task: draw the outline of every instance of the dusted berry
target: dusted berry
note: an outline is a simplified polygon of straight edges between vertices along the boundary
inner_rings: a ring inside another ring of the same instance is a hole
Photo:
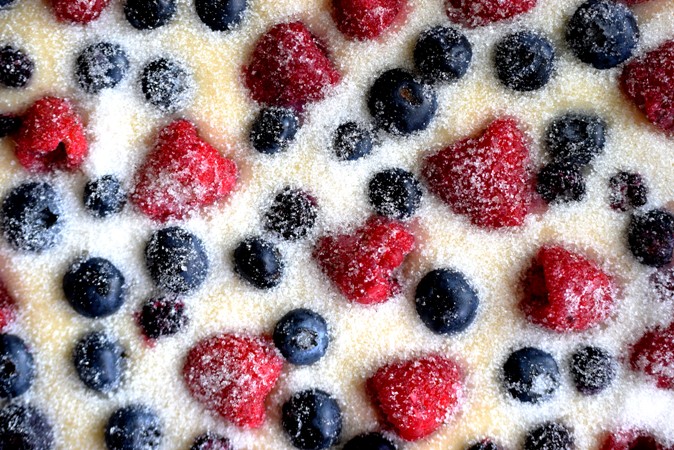
[[[121,212],[126,203],[126,195],[118,179],[112,175],[106,175],[102,177],[94,180],[87,181],[84,189],[83,200],[85,208],[95,217],[104,218]]]
[[[527,12],[534,8],[537,4],[537,0],[510,0],[506,1],[500,0],[445,0],[448,17],[454,22],[462,24],[469,27],[477,27],[500,21],[507,20]]]
[[[671,263],[674,250],[674,216],[669,211],[658,209],[660,210],[653,210],[633,216],[628,227],[628,245],[631,252],[639,262],[647,266],[656,267],[661,267]]]
[[[310,310],[301,308],[289,312],[278,321],[274,329],[273,338],[275,345],[288,362],[297,365],[311,365],[323,357],[327,349],[329,342],[327,323],[321,315]]]
[[[76,0],[50,0],[57,20],[63,22],[67,22],[84,25],[97,19],[105,8],[109,5],[110,0],[90,0],[86,1]]]
[[[336,155],[340,160],[351,161],[357,160],[370,154],[373,149],[375,139],[371,130],[355,122],[347,122],[340,125],[337,129],[334,135],[333,147]]]
[[[164,433],[162,422],[154,411],[146,406],[138,404],[134,404],[116,410],[110,417],[105,427],[105,444],[109,450],[155,450],[161,447]]]
[[[294,139],[299,127],[299,119],[294,111],[290,108],[270,107],[261,110],[253,124],[250,133],[250,140],[254,148],[259,152],[265,154],[275,154],[285,151]]]
[[[609,181],[609,195],[610,205],[612,209],[620,211],[626,211],[643,206],[648,202],[648,188],[645,181],[641,175],[622,171],[613,176]]]
[[[236,27],[244,17],[244,13],[247,7],[247,0],[195,0],[195,5],[197,14],[203,23],[209,27],[212,31],[228,31]]]
[[[366,433],[361,434],[349,440],[342,449],[344,450],[397,450],[397,446],[390,440],[382,434],[377,432]]]
[[[0,11],[4,10],[9,9],[13,6],[16,1],[17,0],[0,0]]]
[[[578,391],[586,395],[594,395],[604,390],[611,384],[615,377],[617,366],[615,359],[604,349],[597,347],[586,346],[578,349],[572,354],[570,367],[573,380]]]
[[[413,174],[405,170],[398,168],[378,172],[370,180],[368,186],[368,197],[370,203],[377,214],[400,220],[407,219],[411,217],[416,211],[420,205],[421,201],[422,193],[419,181],[415,178]]]
[[[572,450],[576,448],[575,446],[573,432],[570,428],[563,424],[554,422],[546,422],[528,431],[525,437],[524,450]]]
[[[235,271],[238,275],[258,289],[269,289],[278,285],[281,281],[283,273],[284,264],[281,253],[274,244],[259,237],[255,237],[246,239],[239,244],[234,251],[233,256],[234,267]]]
[[[18,116],[7,114],[0,114],[0,139],[11,135],[17,132],[20,128],[22,124],[22,119]]]
[[[32,76],[34,69],[34,63],[25,52],[10,45],[0,48],[0,84],[9,88],[21,88],[26,86]]]
[[[4,283],[0,278],[0,332],[4,331],[13,323],[16,318],[17,306],[15,301]]]
[[[129,68],[129,61],[125,51],[119,45],[106,42],[101,42],[91,45],[84,49],[77,58],[76,67],[76,78],[80,87],[86,92],[92,94],[97,93],[106,88],[112,88],[118,85],[126,75]]]
[[[33,383],[35,372],[35,367],[32,353],[22,339],[17,336],[10,334],[0,334],[0,398],[7,399],[11,399],[22,395],[30,388]]]
[[[190,450],[234,450],[230,443],[228,439],[218,434],[209,432],[201,435],[196,438],[194,442],[190,448]]]
[[[66,298],[74,310],[79,314],[88,318],[100,318],[109,316],[118,311],[126,300],[126,289],[125,278],[116,266],[106,259],[95,257],[93,258],[76,260],[69,268],[63,277],[62,287]]]
[[[426,30],[419,36],[414,49],[414,60],[417,70],[423,74],[425,78],[433,82],[450,82],[458,80],[465,75],[470,65],[473,56],[472,47],[466,36],[455,28],[440,25]]]
[[[555,65],[555,51],[551,42],[545,37],[537,33],[529,31],[521,31],[516,33],[508,35],[497,44],[494,56],[497,78],[507,87],[516,91],[527,92],[540,89],[548,83],[552,75]]]
[[[296,448],[304,450],[317,450],[326,449],[334,445],[338,442],[342,429],[342,412],[337,402],[331,395],[324,391],[315,389],[295,393],[282,407],[282,426],[289,439]]]
[[[332,15],[338,29],[348,38],[356,40],[368,40],[377,38],[392,26],[406,6],[406,0],[332,0]]]
[[[317,204],[315,199],[303,190],[286,187],[276,195],[272,204],[264,216],[264,226],[266,230],[274,233],[288,240],[295,240],[305,237],[310,230],[314,227],[317,217]]]
[[[148,339],[155,339],[176,334],[188,324],[189,319],[186,313],[184,303],[180,300],[163,297],[161,298],[154,298],[149,300],[143,304],[138,318],[138,322],[143,333]]]
[[[50,450],[54,448],[54,436],[52,426],[44,413],[35,407],[28,404],[13,403],[6,406],[0,410],[0,440],[3,450]]]
[[[127,0],[124,7],[124,13],[129,23],[135,28],[141,30],[152,30],[167,24],[171,20],[177,10],[175,0]]]
[[[561,378],[557,364],[552,355],[539,349],[531,347],[524,347],[512,353],[503,365],[503,379],[504,387],[511,396],[521,402],[536,404],[551,399],[560,385]]]
[[[536,191],[546,203],[565,203],[581,201],[585,197],[586,191],[586,185],[584,176],[581,171],[577,166],[565,162],[557,163],[553,162],[546,165],[542,168],[537,175],[536,184]]]
[[[174,112],[184,106],[188,99],[191,88],[191,77],[183,66],[177,62],[166,58],[160,58],[150,62],[143,68],[140,81],[142,91],[147,101],[162,112]]]
[[[599,154],[603,151],[605,144],[605,138],[607,125],[603,119],[595,115],[572,112],[555,118],[547,128],[545,135],[545,145],[554,162],[571,164],[580,167],[587,165]]]
[[[466,448],[468,449],[465,450],[501,450],[500,447],[490,440],[489,439],[485,439],[472,445]]]
[[[667,450],[670,448],[658,442],[656,438],[648,432],[643,430],[624,430],[619,432],[608,434],[603,441],[600,447],[600,450]]]
[[[82,337],[74,347],[73,356],[73,363],[79,378],[85,386],[97,392],[108,393],[116,391],[121,385],[126,367],[126,357],[124,349],[114,338],[102,332],[92,332]]]
[[[664,389],[674,390],[674,322],[666,327],[659,327],[649,330],[632,346],[629,357],[629,362],[632,369],[645,375],[659,388]]]

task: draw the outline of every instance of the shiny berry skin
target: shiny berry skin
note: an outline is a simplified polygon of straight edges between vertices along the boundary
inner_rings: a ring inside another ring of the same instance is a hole
[[[571,450],[575,449],[574,438],[572,429],[563,424],[554,422],[546,422],[530,430],[526,433],[524,445],[524,450]]]
[[[490,440],[486,439],[484,440],[476,443],[466,448],[468,449],[465,450],[501,450],[499,446],[494,443]]]
[[[95,94],[106,88],[112,88],[118,85],[126,75],[129,69],[130,64],[126,52],[119,45],[107,42],[100,42],[86,47],[77,58],[75,75],[80,88],[84,91],[90,94]]]
[[[617,364],[614,358],[604,349],[597,347],[586,346],[578,349],[572,354],[570,362],[570,369],[574,384],[579,392],[585,395],[594,395],[606,389],[613,381],[616,375],[617,368]]]
[[[265,214],[264,219],[264,228],[268,231],[273,233],[287,240],[296,240],[305,237],[314,226],[317,218],[317,205],[316,201],[312,196],[300,189],[286,187],[276,195],[271,205]]]
[[[629,59],[632,55],[637,45],[640,35],[638,26],[633,13],[628,7],[612,0],[588,0],[578,8],[567,24],[566,31],[566,41],[573,54],[581,61],[601,70],[609,69],[615,67]]]
[[[35,376],[35,368],[33,356],[31,352],[23,340],[17,336],[10,334],[0,334],[0,398],[7,399],[11,399],[20,396],[29,390],[32,384]]]
[[[229,440],[223,436],[211,432],[207,432],[197,437],[190,448],[190,450],[233,450]]]
[[[140,83],[142,91],[148,103],[155,107],[162,112],[174,112],[184,106],[188,99],[191,88],[191,77],[185,68],[177,62],[166,58],[160,58],[147,63],[142,71]]]
[[[369,155],[372,151],[375,144],[375,137],[370,129],[355,122],[345,122],[336,129],[333,139],[333,145],[334,151],[338,159],[345,161],[354,161]]]
[[[110,393],[116,391],[121,385],[126,367],[126,356],[124,348],[115,339],[103,332],[91,332],[80,339],[76,344],[73,351],[73,361],[75,369],[79,378],[86,387],[92,390],[103,393]]]
[[[182,228],[174,226],[162,229],[153,233],[145,248],[145,256],[146,266],[151,277],[157,286],[166,291],[177,294],[188,294],[199,288],[205,280],[209,272],[210,263],[202,242],[197,236]]]
[[[440,25],[429,29],[421,33],[415,45],[414,52],[414,60],[417,70],[423,75],[426,80],[433,82],[452,82],[461,79],[466,73],[471,63],[473,54],[472,46],[464,34],[454,28]]]
[[[23,51],[10,45],[0,48],[0,85],[10,88],[22,88],[26,86],[31,78],[34,70],[34,64],[31,58]]]
[[[117,178],[112,175],[106,175],[97,179],[88,181],[85,185],[83,196],[83,203],[88,212],[95,217],[102,218],[108,217],[121,212],[127,201],[126,194]]]
[[[242,278],[258,289],[269,289],[278,285],[282,279],[284,264],[281,253],[274,244],[259,237],[252,237],[241,242],[233,252],[234,271]]]
[[[109,316],[118,311],[126,300],[126,289],[125,278],[116,266],[105,258],[94,257],[94,258],[76,260],[65,273],[62,285],[65,296],[73,309],[79,314],[88,318],[100,318]]]
[[[51,5],[57,20],[61,22],[76,24],[85,25],[99,18],[104,9],[109,5],[110,0],[92,0],[88,1],[70,0],[50,0]]]
[[[339,31],[349,39],[356,40],[369,40],[378,38],[394,24],[401,17],[408,0],[332,0],[332,17]]]
[[[674,251],[674,215],[666,210],[659,209],[633,215],[628,227],[628,245],[630,250],[636,259],[642,264],[653,267],[663,267],[671,262]]]
[[[195,5],[197,14],[202,22],[214,31],[229,31],[236,27],[244,17],[244,13],[247,7],[247,0],[195,0]]]
[[[50,184],[43,182],[28,182],[13,188],[3,201],[0,221],[5,239],[16,249],[37,252],[49,249],[56,245],[60,239],[63,223],[61,199]]]
[[[416,310],[420,318],[429,329],[438,334],[452,335],[466,330],[473,322],[477,314],[479,299],[476,291],[461,273],[446,269],[437,269],[426,274],[417,286],[415,296]]]
[[[505,389],[513,398],[522,402],[535,404],[551,399],[560,385],[561,377],[557,364],[552,355],[539,349],[531,347],[524,347],[512,353],[503,365],[503,381]]]
[[[507,36],[498,43],[494,55],[494,61],[497,76],[503,85],[518,92],[528,92],[540,89],[548,83],[552,75],[555,65],[555,51],[551,42],[545,36],[529,31],[521,31]]]
[[[167,24],[176,13],[176,5],[174,0],[127,0],[124,6],[124,13],[129,23],[135,28],[139,30],[152,30]]]
[[[395,168],[379,172],[370,179],[368,186],[368,197],[371,205],[377,214],[395,219],[401,220],[410,218],[416,211],[420,205],[422,194],[420,183],[413,174],[405,170],[399,168]]]
[[[307,309],[302,308],[290,311],[279,320],[274,328],[273,339],[276,346],[287,361],[295,365],[312,365],[323,357],[329,344],[329,338],[327,324],[324,318],[319,314]]]
[[[553,162],[543,166],[537,175],[536,182],[536,191],[546,203],[565,203],[581,201],[585,197],[586,191],[586,185],[584,175],[577,166],[567,163],[557,163]]]
[[[13,115],[9,114],[0,114],[0,139],[11,135],[17,132],[20,128],[22,124],[22,119],[18,116]]]
[[[108,450],[155,450],[161,447],[164,432],[161,420],[153,410],[146,406],[138,404],[133,404],[121,408],[115,411],[109,418],[105,428],[105,442]]]
[[[337,401],[327,392],[317,389],[311,389],[294,394],[282,407],[282,426],[289,439],[296,448],[304,450],[317,450],[326,449],[334,445],[338,442],[342,429],[342,413]]]
[[[275,107],[261,109],[253,124],[250,133],[250,140],[253,147],[259,152],[265,154],[275,154],[285,151],[293,141],[299,128],[299,119],[295,111],[289,108]]]
[[[527,12],[534,8],[538,0],[445,0],[448,18],[452,21],[471,28],[482,26],[510,19]]]
[[[54,447],[54,436],[52,426],[44,413],[35,407],[29,404],[12,403],[0,410],[0,442],[3,446],[2,449],[13,450],[52,450]]]
[[[163,336],[168,336],[176,334],[180,331],[189,323],[189,319],[186,313],[185,304],[179,300],[166,297],[150,299],[143,304],[138,317],[138,323],[144,335],[150,339],[157,339]]]
[[[366,433],[361,434],[349,440],[342,449],[344,450],[397,450],[397,446],[382,434],[377,432]]]
[[[555,118],[547,127],[544,138],[545,146],[554,162],[571,164],[581,167],[587,165],[598,155],[603,152],[606,140],[607,124],[601,117],[591,114],[571,112]]]
[[[611,208],[615,210],[624,212],[636,208],[643,206],[648,202],[648,188],[645,181],[642,176],[636,173],[621,171],[609,179],[609,199]]]

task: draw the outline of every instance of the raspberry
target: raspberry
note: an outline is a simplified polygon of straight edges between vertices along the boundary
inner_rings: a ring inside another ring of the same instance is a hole
[[[506,20],[529,11],[536,6],[537,0],[511,0],[507,1],[499,0],[446,0],[447,14],[451,21],[470,27],[477,27],[500,21]]]
[[[81,165],[88,153],[88,146],[83,127],[80,117],[75,113],[69,101],[54,97],[43,97],[30,106],[25,114],[20,128],[15,138],[15,153],[20,164],[30,172],[47,172],[57,169],[73,171]]]
[[[633,370],[641,372],[650,377],[659,388],[674,390],[674,322],[665,328],[659,327],[646,332],[634,345],[631,350],[630,359],[630,363]]]
[[[338,83],[341,77],[327,54],[326,49],[301,21],[285,23],[276,25],[266,32],[258,41],[252,55],[250,64],[244,68],[244,81],[255,101],[274,106],[294,107],[300,109],[307,103],[323,99],[328,88]]]
[[[655,437],[644,431],[640,430],[630,430],[610,434],[606,436],[601,445],[600,450],[671,450],[668,448],[658,442]]]
[[[540,249],[526,273],[523,289],[524,294],[519,306],[530,321],[543,327],[560,332],[586,330],[605,321],[611,312],[614,300],[612,279],[593,262],[581,255],[558,246],[545,246]]]
[[[13,299],[9,293],[6,287],[2,281],[0,281],[0,332],[5,331],[8,326],[14,321],[16,313],[15,309],[16,309],[15,303]]]
[[[358,40],[367,40],[377,38],[393,24],[405,6],[407,0],[333,0],[332,16],[338,28],[347,38]]]
[[[401,222],[382,217],[372,217],[353,234],[323,237],[318,241],[313,255],[323,271],[349,300],[364,304],[372,304],[384,302],[394,294],[398,287],[392,276],[394,270],[401,265],[405,257],[414,247],[414,237]]]
[[[649,52],[626,65],[620,77],[620,82],[623,93],[645,114],[647,119],[657,127],[670,135],[674,134],[674,90],[671,86],[671,81],[674,77],[674,40],[669,40],[656,49]]]
[[[86,24],[97,19],[110,2],[110,0],[50,0],[57,20],[64,22],[69,22],[81,24]]]
[[[283,359],[274,346],[270,338],[266,337],[226,334],[201,340],[187,354],[183,370],[183,378],[192,396],[204,405],[207,409],[211,410],[240,427],[256,428],[262,425],[265,419],[265,401],[280,375],[283,365]]]
[[[516,120],[511,118],[502,118],[491,123],[481,136],[460,141],[427,158],[424,165],[423,174],[429,185],[430,190],[447,203],[456,213],[467,215],[475,225],[490,228],[522,225],[529,210],[533,192],[531,175],[527,167],[529,159],[529,152],[524,133],[520,129]]]
[[[421,439],[431,434],[452,417],[461,406],[463,394],[463,372],[457,363],[450,359],[435,355],[429,355],[420,358],[392,363],[381,368],[367,381],[367,387],[372,399],[389,425],[394,429],[401,438],[410,441]]]
[[[130,198],[141,211],[153,219],[163,221],[173,218],[183,218],[202,207],[210,205],[226,197],[234,188],[237,177],[237,168],[234,162],[223,157],[219,152],[200,137],[195,126],[186,120],[176,120],[160,131],[157,144],[137,173],[135,189]]]

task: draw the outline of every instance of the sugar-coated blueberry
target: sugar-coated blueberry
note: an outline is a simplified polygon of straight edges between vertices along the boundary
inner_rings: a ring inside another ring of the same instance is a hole
[[[197,437],[190,448],[190,450],[233,450],[230,441],[225,437],[215,433],[207,432]]]
[[[163,426],[158,416],[153,410],[146,406],[137,404],[134,404],[117,409],[109,418],[105,428],[105,442],[108,450],[154,450],[160,448],[163,437]]]
[[[546,203],[566,203],[580,201],[585,197],[586,189],[585,177],[579,168],[575,165],[564,162],[559,163],[553,162],[541,168],[536,177],[536,191]]]
[[[253,147],[259,152],[265,154],[275,154],[286,150],[294,139],[299,127],[299,119],[295,111],[289,108],[277,107],[269,107],[261,110],[253,123],[250,133],[250,140]]]
[[[10,334],[0,334],[0,398],[7,399],[15,398],[25,393],[32,385],[35,373],[34,361],[32,354],[23,340],[17,336]]]
[[[108,393],[116,391],[121,386],[126,366],[126,357],[124,349],[117,340],[105,333],[96,331],[83,336],[76,344],[73,351],[73,363],[79,378],[85,386],[97,392]]]
[[[289,439],[295,447],[304,450],[319,450],[329,448],[338,442],[342,429],[342,415],[341,410],[337,402],[331,395],[324,391],[316,389],[310,389],[295,394],[282,406],[282,426]]]
[[[345,161],[354,161],[369,155],[373,149],[375,141],[375,137],[370,129],[355,122],[350,121],[342,124],[335,130],[333,141],[334,152],[339,159]]]
[[[166,297],[152,298],[145,302],[142,307],[138,317],[138,322],[143,333],[147,337],[151,339],[156,339],[165,336],[173,335],[181,331],[189,322],[184,302],[178,299]]]
[[[569,427],[561,423],[553,422],[546,422],[528,431],[525,437],[524,450],[571,450],[575,449],[573,432]]]
[[[295,240],[305,237],[314,226],[317,218],[317,204],[315,199],[306,192],[300,189],[290,187],[286,187],[278,193],[264,216],[264,225],[265,229],[287,240]]]
[[[143,68],[140,81],[142,91],[147,101],[162,112],[174,112],[184,106],[188,98],[191,87],[191,78],[186,69],[178,62],[165,58],[159,58],[150,62]]]
[[[276,346],[288,362],[297,365],[310,365],[323,358],[329,343],[327,324],[322,316],[308,309],[301,308],[290,311],[277,322],[273,334],[273,339]]]
[[[202,22],[212,30],[217,31],[227,31],[232,29],[242,21],[247,5],[247,0],[195,0],[195,5],[197,14]]]
[[[22,120],[20,116],[9,114],[0,114],[0,138],[3,138],[15,133],[21,128]]]
[[[412,173],[403,169],[397,168],[393,168],[376,173],[370,180],[368,186],[368,195],[369,201],[373,208],[378,214],[400,220],[410,218],[416,211],[420,205],[422,194],[420,183]]]
[[[97,93],[106,88],[112,88],[118,85],[127,74],[129,67],[129,61],[126,53],[120,45],[107,42],[99,42],[86,47],[78,57],[76,63],[76,78],[81,89],[88,93],[93,94]]]
[[[27,85],[32,76],[34,68],[34,62],[24,51],[9,45],[0,48],[0,85],[11,88],[21,88]]]
[[[124,13],[129,23],[135,28],[141,30],[152,30],[167,24],[172,18],[176,11],[176,5],[175,0],[127,0],[124,7]]]
[[[81,315],[88,318],[100,318],[110,316],[119,310],[125,301],[126,297],[126,290],[125,279],[121,272],[113,263],[106,259],[98,257],[86,259],[77,259],[64,274],[62,286],[66,298],[74,310]]]
[[[343,450],[397,450],[397,447],[394,443],[381,433],[375,432],[371,432],[369,433],[364,433],[354,437],[347,442],[343,448]]]
[[[94,216],[100,218],[104,218],[121,212],[125,205],[127,200],[126,193],[122,187],[120,182],[114,175],[106,175],[97,179],[88,181],[85,185],[83,196],[84,207]]]
[[[284,265],[281,254],[275,244],[258,237],[254,237],[243,240],[235,249],[233,255],[234,269],[237,274],[252,285],[260,289],[269,289],[276,286],[281,282]]]
[[[610,205],[612,209],[620,211],[626,211],[646,205],[648,201],[648,187],[644,179],[640,174],[621,171],[609,179],[609,195]]]
[[[671,263],[674,252],[674,215],[668,211],[661,209],[658,209],[633,215],[628,228],[628,245],[631,252],[639,262],[647,266],[656,267],[661,267]]]
[[[606,123],[601,117],[587,113],[571,112],[555,118],[548,126],[545,133],[545,145],[554,162],[571,164],[581,167],[587,165],[599,154],[603,151],[606,139]]]
[[[456,81],[465,75],[470,65],[473,56],[472,47],[466,36],[455,28],[440,25],[422,32],[417,41],[414,50],[414,59],[416,68],[431,82],[441,82]]]
[[[586,346],[578,349],[572,354],[570,364],[571,374],[575,385],[578,391],[586,395],[594,395],[604,390],[611,384],[615,377],[617,365],[615,359],[605,350],[598,347]]]
[[[42,411],[32,405],[17,403],[11,403],[0,410],[0,448],[3,450],[50,450],[54,448],[54,436],[52,426],[50,422]]]
[[[485,439],[481,441],[473,444],[469,446],[466,450],[501,450],[499,446],[497,445],[492,441],[488,439]]]
[[[541,89],[549,82],[554,69],[555,51],[551,42],[545,37],[537,33],[529,31],[521,31],[507,36],[497,44],[494,59],[497,77],[507,87],[516,91],[525,92]]]
[[[526,403],[538,403],[551,399],[560,385],[560,375],[558,366],[553,356],[545,351],[531,347],[524,347],[512,353],[506,361],[503,367],[503,380],[506,390],[513,398]]]

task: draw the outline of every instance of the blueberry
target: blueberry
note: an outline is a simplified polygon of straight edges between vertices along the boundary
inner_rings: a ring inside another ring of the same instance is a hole
[[[445,82],[456,81],[465,75],[470,65],[472,58],[472,47],[466,36],[454,28],[443,26],[436,26],[425,31],[419,36],[414,49],[414,60],[417,70],[432,82]]]
[[[347,122],[340,125],[335,132],[334,136],[333,145],[336,156],[341,160],[348,161],[354,161],[366,156],[372,152],[375,143],[375,139],[371,130],[362,126],[355,122]]]
[[[497,44],[494,56],[494,60],[497,77],[507,87],[516,91],[525,92],[537,90],[543,87],[549,82],[554,68],[555,52],[553,45],[548,39],[537,33],[529,31],[521,31],[507,36]]]
[[[259,152],[265,154],[275,154],[286,150],[290,144],[294,139],[299,127],[299,119],[296,114],[292,109],[279,107],[270,107],[261,110],[253,123],[250,133],[250,141],[254,148]]]
[[[174,226],[155,231],[146,245],[145,252],[146,266],[154,282],[162,289],[177,294],[186,294],[195,290],[203,284],[209,272],[209,260],[201,240],[187,230]]]
[[[370,89],[368,96],[368,107],[378,126],[390,133],[398,135],[408,135],[426,129],[435,115],[437,108],[437,95],[432,87],[418,80],[408,71],[401,69],[392,69],[379,76]]]
[[[461,273],[445,269],[438,269],[427,273],[417,286],[415,295],[416,309],[421,319],[428,328],[437,334],[453,334],[462,332],[470,326],[476,317],[479,301],[476,291]]]
[[[5,239],[15,248],[28,251],[41,251],[53,247],[59,240],[63,225],[61,200],[51,185],[44,182],[27,182],[11,190],[3,201],[1,223]]]
[[[77,260],[72,264],[63,277],[63,290],[66,298],[74,310],[81,315],[88,318],[100,318],[110,316],[119,310],[125,301],[126,293],[125,279],[119,269],[106,259],[95,257],[84,260]]]
[[[526,403],[537,403],[548,400],[554,395],[560,384],[560,373],[556,362],[552,355],[539,349],[530,347],[524,347],[512,353],[503,366],[503,380],[505,388],[513,398]]]
[[[112,88],[118,85],[125,76],[129,68],[129,61],[125,51],[119,45],[106,42],[100,42],[89,46],[83,50],[78,57],[76,63],[76,78],[81,89],[88,93],[93,94],[97,93],[106,88]]]
[[[18,404],[14,403],[4,407],[0,412],[0,449],[5,450],[50,450],[54,448],[54,438],[52,426],[46,416],[40,410],[33,406],[25,404]]]
[[[620,211],[626,211],[643,206],[648,202],[648,188],[642,176],[638,174],[621,171],[612,177],[609,181],[609,190],[610,204],[611,208]]]
[[[546,422],[528,431],[525,437],[524,450],[570,450],[575,449],[573,433],[571,429],[564,424],[553,422]]]
[[[108,450],[152,450],[160,448],[163,435],[163,431],[161,421],[154,411],[143,405],[134,404],[116,410],[110,417],[105,428],[105,442]]]
[[[34,68],[34,63],[25,52],[10,45],[0,48],[0,84],[10,88],[21,88],[26,86],[32,76]]]
[[[269,289],[278,285],[281,281],[284,265],[280,252],[274,244],[261,238],[253,237],[242,241],[235,249],[233,255],[234,268],[237,274],[257,288],[262,289]]]
[[[616,374],[616,363],[613,357],[606,351],[597,347],[586,346],[578,349],[572,354],[570,367],[573,380],[578,391],[586,395],[594,395],[606,389],[612,382]]]
[[[397,446],[382,434],[377,432],[366,433],[361,434],[349,440],[343,448],[343,450],[397,450]]]
[[[186,103],[189,94],[191,81],[190,76],[184,67],[180,64],[172,60],[164,58],[159,58],[150,62],[144,67],[141,77],[141,89],[147,101],[161,111],[166,112],[174,112],[180,108]]]
[[[306,236],[309,231],[314,227],[317,217],[317,205],[314,198],[302,190],[286,187],[276,195],[272,204],[266,213],[264,219],[264,226],[266,230],[272,232],[285,239],[290,240],[295,240]]]
[[[243,18],[247,5],[247,0],[195,0],[196,12],[202,22],[212,30],[217,31],[227,31],[233,29]]]
[[[603,151],[605,145],[606,125],[605,121],[598,116],[581,113],[571,112],[555,118],[548,127],[545,134],[545,144],[554,162],[570,163],[580,167],[588,164],[599,154]]]
[[[321,390],[311,389],[294,394],[282,407],[282,426],[294,446],[303,450],[317,450],[329,448],[337,443],[342,430],[342,415],[341,410],[335,399],[329,394]]]
[[[143,304],[138,319],[139,324],[145,336],[151,339],[156,339],[163,336],[168,336],[176,334],[188,324],[189,320],[185,310],[185,306],[183,302],[179,300],[166,297],[150,299]]]
[[[0,138],[3,138],[15,133],[20,129],[22,122],[21,117],[13,115],[6,114],[2,114],[0,117]]]
[[[490,440],[489,439],[485,439],[472,445],[467,448],[467,450],[500,450],[500,447],[498,446]]]
[[[617,66],[631,57],[637,45],[639,38],[639,29],[635,18],[631,10],[626,6],[612,0],[588,0],[578,8],[568,23],[566,30],[566,42],[575,56],[583,62],[591,65],[597,69],[609,69]]]
[[[16,1],[17,0],[0,0],[0,11],[6,9],[8,9],[13,6]]]
[[[176,7],[175,0],[127,0],[124,9],[125,16],[130,24],[135,28],[141,30],[151,30],[167,24],[172,18],[176,11]]]
[[[382,171],[374,175],[371,179],[368,186],[368,196],[370,204],[379,215],[385,216],[400,220],[410,218],[420,206],[422,194],[419,181],[415,178],[413,174],[405,170],[397,168]]]
[[[73,361],[75,369],[80,379],[87,388],[103,393],[115,392],[121,386],[126,364],[126,356],[123,347],[113,338],[102,332],[91,332],[80,339],[76,344],[73,351]]]
[[[127,202],[126,195],[118,179],[112,175],[106,175],[102,177],[94,180],[87,181],[84,189],[83,200],[85,208],[94,216],[100,218],[104,218],[121,212]]]
[[[542,168],[537,175],[536,182],[536,191],[546,203],[565,203],[579,201],[585,197],[586,187],[584,176],[578,167],[572,164],[566,163],[557,163],[553,162],[546,165]]]
[[[231,450],[233,449],[228,439],[223,436],[219,435],[215,433],[208,432],[201,435],[196,438],[189,450]]]
[[[631,252],[639,262],[647,266],[656,267],[661,267],[670,263],[674,252],[674,215],[665,210],[652,210],[642,214],[634,214],[628,227],[628,245]]]
[[[284,315],[276,324],[273,335],[273,339],[276,346],[288,362],[295,365],[311,365],[323,357],[328,347],[329,339],[326,320],[320,315],[310,310],[301,308],[293,310]]]
[[[14,398],[22,395],[30,388],[33,382],[35,369],[34,362],[32,354],[22,339],[14,335],[8,334],[0,334],[0,397],[6,399]]]

